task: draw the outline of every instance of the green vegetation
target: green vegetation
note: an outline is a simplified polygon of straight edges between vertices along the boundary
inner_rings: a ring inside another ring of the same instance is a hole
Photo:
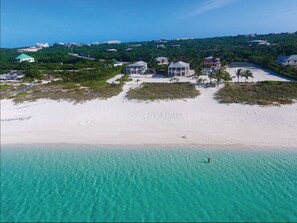
[[[297,32],[293,34],[284,33],[280,34],[257,35],[253,37],[243,35],[213,38],[185,40],[170,40],[164,43],[165,48],[157,48],[158,42],[152,41],[138,43],[141,47],[133,47],[134,43],[124,43],[117,45],[112,45],[104,44],[88,46],[60,46],[56,44],[52,47],[40,50],[37,52],[27,54],[35,58],[35,63],[23,62],[19,63],[14,60],[20,53],[15,49],[0,49],[0,74],[9,72],[11,70],[15,70],[25,73],[25,78],[21,81],[28,82],[37,80],[57,78],[62,81],[53,84],[60,87],[51,87],[47,93],[44,85],[36,86],[30,90],[28,95],[19,96],[18,98],[27,100],[28,99],[42,98],[42,93],[45,97],[54,98],[54,94],[57,94],[56,98],[68,98],[76,101],[87,100],[88,98],[101,97],[106,98],[118,94],[121,90],[123,83],[130,80],[126,75],[118,80],[119,85],[105,83],[107,80],[124,71],[125,67],[113,67],[113,59],[120,61],[131,62],[141,60],[148,62],[148,66],[159,74],[167,74],[167,66],[158,66],[155,60],[156,57],[161,56],[168,57],[170,61],[175,61],[182,60],[191,64],[191,68],[195,70],[198,75],[201,73],[201,65],[204,58],[208,56],[220,57],[223,65],[233,62],[250,62],[258,64],[265,68],[269,69],[287,77],[297,79],[297,66],[281,66],[276,64],[277,56],[296,54],[297,50]],[[1,99],[11,97],[22,90],[21,86],[1,87]],[[225,71],[221,70],[218,73],[210,75],[211,80],[215,80],[217,85],[223,81],[228,81],[230,78]],[[250,46],[248,42],[257,39],[261,39],[269,41],[272,45]],[[91,60],[78,58],[68,54],[72,51],[74,53],[79,53],[88,54],[96,58],[96,60]],[[118,50],[117,52],[105,52],[109,48],[114,48]],[[242,73],[247,79],[251,77],[251,74],[246,73]],[[157,95],[152,95],[149,97],[158,99]],[[179,49],[171,45],[180,45]],[[130,51],[126,51],[127,48],[134,48]],[[201,79],[196,81],[204,82]],[[51,90],[56,88],[56,92]]]
[[[26,85],[22,84],[17,85],[7,84],[1,84],[0,87],[0,99],[5,99],[10,98],[14,95],[15,95],[23,89],[26,88]]]
[[[20,103],[26,101],[34,101],[40,99],[45,98],[53,100],[64,100],[71,101],[77,103],[85,102],[85,101],[99,98],[104,99],[109,98],[118,94],[122,91],[122,84],[116,84],[96,85],[92,83],[93,85],[90,84],[89,87],[85,87],[72,83],[67,84],[63,83],[52,83],[48,84],[40,85],[34,87],[27,92],[23,92],[16,95],[16,96],[12,97],[16,103]]]
[[[155,63],[155,58],[159,56],[163,56],[167,57],[172,61],[182,60],[191,63],[191,67],[198,71],[203,59],[208,56],[220,57],[223,64],[227,64],[234,61],[241,62],[252,62],[283,75],[297,79],[297,68],[290,66],[280,66],[276,64],[277,56],[297,54],[297,31],[294,35],[285,33],[279,34],[257,35],[253,37],[243,35],[222,37],[175,41],[171,40],[164,44],[165,48],[157,48],[158,42],[151,41],[145,42],[141,42],[141,47],[135,47],[130,51],[125,50],[136,43],[124,43],[117,45],[112,45],[104,44],[89,46],[75,46],[69,47],[56,45],[50,48],[44,49],[34,53],[26,53],[30,56],[35,57],[36,63],[16,62],[15,59],[20,53],[15,49],[1,49],[0,54],[0,73],[4,73],[11,69],[22,70],[33,69],[46,71],[61,70],[80,70],[86,68],[97,68],[102,66],[102,64],[111,64],[113,59],[130,62],[140,60],[148,62],[149,67],[166,74],[167,71],[166,66],[160,67]],[[94,56],[97,60],[94,61],[75,57],[68,54],[71,50],[75,53],[82,53]],[[248,42],[257,39],[261,39],[269,41],[272,45],[250,46]],[[104,52],[109,48],[116,48],[118,52]],[[175,48],[171,45],[180,45],[180,48]],[[105,62],[99,61],[104,58]]]
[[[236,83],[229,83],[223,88],[218,91],[216,95],[217,100],[221,103],[241,103],[253,105],[271,105],[288,104],[292,104],[297,98],[297,82],[289,82],[267,81],[255,83],[244,83],[240,84]]]
[[[10,88],[12,86],[8,84],[0,84],[0,92],[4,91]]]
[[[138,88],[130,90],[127,94],[128,99],[147,100],[171,99],[177,99],[194,98],[198,96],[200,94],[193,84],[189,83],[144,83]]]

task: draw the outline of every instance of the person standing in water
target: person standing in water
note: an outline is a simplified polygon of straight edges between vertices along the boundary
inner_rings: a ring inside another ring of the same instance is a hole
[[[208,161],[209,164],[211,160],[209,156]]]

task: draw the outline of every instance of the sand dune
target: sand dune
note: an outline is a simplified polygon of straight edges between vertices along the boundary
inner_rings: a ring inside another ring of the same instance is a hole
[[[213,97],[218,88],[200,88],[201,95],[195,99],[148,102],[129,101],[125,97],[127,91],[131,88],[137,87],[143,81],[151,81],[151,78],[142,78],[139,84],[135,81],[126,83],[121,94],[108,100],[95,100],[76,105],[65,101],[40,100],[36,102],[25,103],[16,105],[10,100],[1,100],[1,144],[34,143],[59,143],[82,144],[119,145],[127,144],[132,145],[207,145],[216,146],[220,145],[274,147],[297,147],[297,104],[274,107],[265,107],[235,104],[227,105],[218,103]],[[254,68],[255,80],[272,79],[280,80],[277,76],[266,74],[264,70]],[[168,79],[152,79],[161,82],[168,81]],[[181,79],[181,81],[188,81],[188,79]]]

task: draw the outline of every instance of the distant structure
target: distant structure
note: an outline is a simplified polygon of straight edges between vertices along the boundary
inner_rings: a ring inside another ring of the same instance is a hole
[[[91,45],[100,45],[100,43],[98,42],[92,42]]]
[[[148,68],[147,65],[147,63],[143,61],[139,61],[133,64],[127,65],[126,70],[128,74],[141,74],[141,75],[145,73]]]
[[[131,47],[141,47],[143,45],[139,44],[135,44],[133,45],[129,46]]]
[[[277,63],[280,65],[284,65],[282,66],[289,65],[295,65],[296,67],[297,63],[297,55],[292,55],[288,56],[284,56],[278,57]]]
[[[22,73],[17,71],[11,71],[11,72],[0,75],[0,79],[3,80],[17,80],[22,78],[26,75]]]
[[[117,52],[117,49],[107,49],[106,52]]]
[[[49,48],[50,47],[48,43],[37,43],[36,46],[40,48]]]
[[[249,46],[253,46],[266,45],[270,45],[270,43],[266,40],[251,40],[253,41],[249,41]]]
[[[18,52],[37,52],[37,51],[42,49],[43,48],[33,46],[31,47],[18,49]]]
[[[109,40],[111,41],[107,41],[104,43],[111,44],[121,44],[121,41],[119,40]]]
[[[165,45],[164,44],[160,44],[156,46],[158,48],[156,49],[165,48]]]
[[[113,59],[114,67],[121,66],[123,65],[123,62],[115,60],[116,59]]]
[[[244,36],[249,37],[253,38],[256,37],[256,34],[248,34]]]
[[[30,62],[34,62],[35,61],[34,58],[29,56],[25,54],[23,54],[19,55],[16,59],[18,62],[22,62],[25,61]]]
[[[171,76],[188,76],[190,69],[190,65],[189,63],[181,62],[183,61],[179,61],[175,63],[171,63],[168,68],[168,75]]]
[[[158,65],[168,65],[169,63],[169,61],[167,57],[159,57],[155,58],[155,59]]]
[[[154,40],[154,42],[161,43],[166,43],[167,41],[168,40],[161,39],[159,40]]]
[[[178,41],[183,40],[192,40],[194,38],[175,38],[174,40]]]

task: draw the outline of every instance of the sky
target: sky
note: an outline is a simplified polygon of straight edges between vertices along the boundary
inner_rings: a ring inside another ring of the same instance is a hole
[[[297,0],[171,0],[0,0],[1,4],[1,48],[7,48],[34,45],[38,42],[46,42],[50,43],[61,42],[75,42],[79,43],[100,42],[111,40],[120,40],[124,42],[137,41],[144,41],[158,39],[170,39],[188,37],[197,38],[225,36],[256,33],[260,34],[269,33],[292,32],[297,31]]]

